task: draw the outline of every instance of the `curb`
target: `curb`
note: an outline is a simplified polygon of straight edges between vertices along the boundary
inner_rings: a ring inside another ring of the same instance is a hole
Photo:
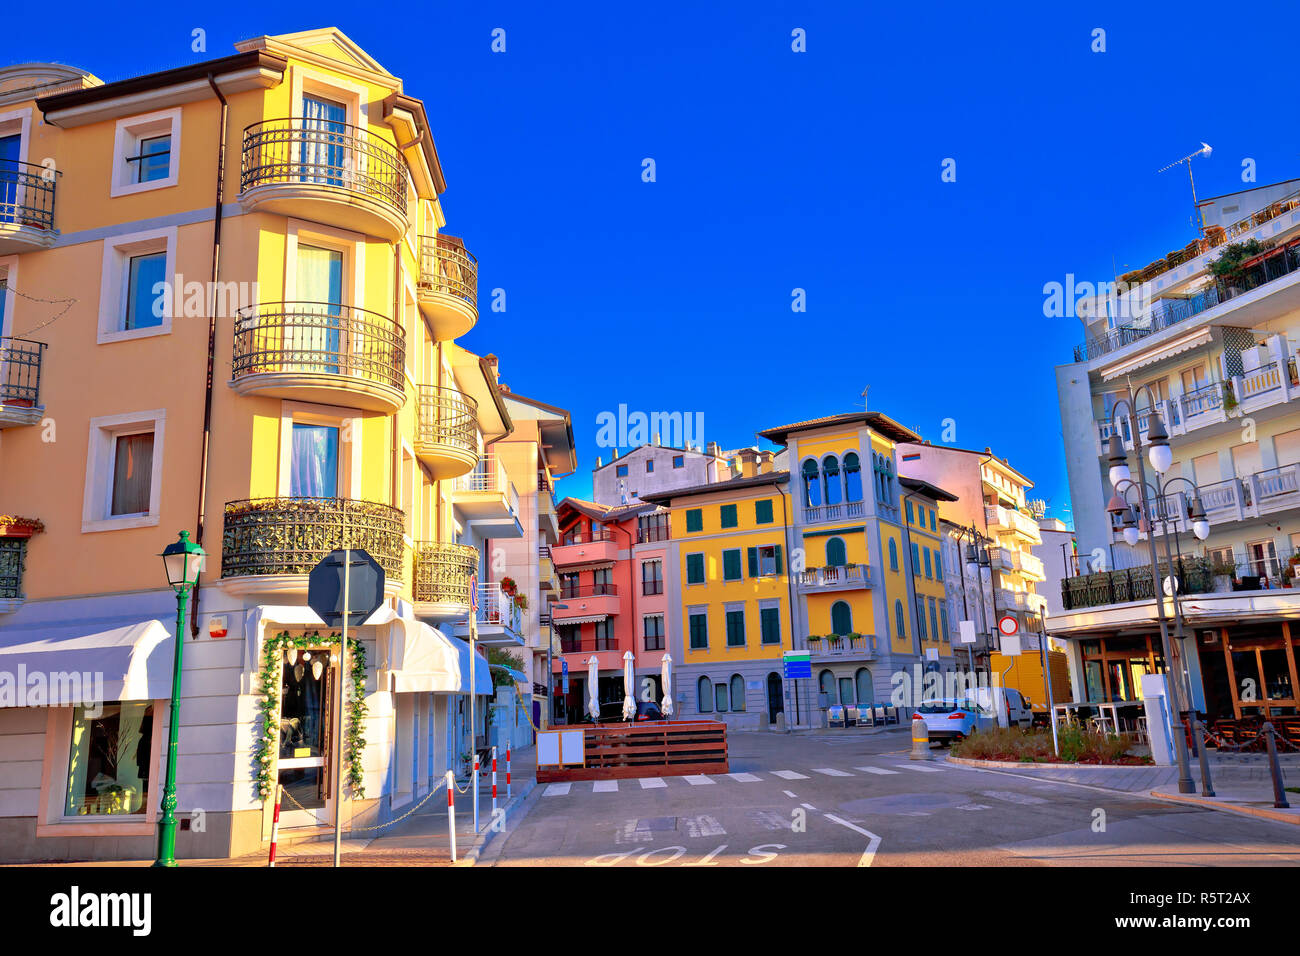
[[[1060,768],[1072,770],[1105,771],[1147,769],[1157,766],[1144,764],[1129,765],[1121,764],[1110,765],[1059,763],[1043,763],[1027,761],[996,761],[950,756],[946,758],[948,762],[965,766],[1007,768],[1024,770],[1037,768],[1050,769]]]
[[[473,866],[477,864],[484,850],[496,835],[498,831],[489,826],[480,833],[467,851],[460,855],[460,859],[451,866]],[[535,779],[526,783],[521,781],[519,794],[515,796],[503,808],[503,822],[508,822],[524,804],[537,785]]]
[[[1150,796],[1171,802],[1198,806],[1214,810],[1261,818],[1300,827],[1300,813],[1288,813],[1276,808],[1268,808],[1252,807],[1218,802],[1213,798],[1202,797],[1198,795],[1173,794],[1152,789]]]

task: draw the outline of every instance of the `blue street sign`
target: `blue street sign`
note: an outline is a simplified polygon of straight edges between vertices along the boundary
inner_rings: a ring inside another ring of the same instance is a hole
[[[811,662],[811,654],[806,651],[788,651],[783,654],[784,676],[786,680],[797,679],[808,679],[812,677]]]

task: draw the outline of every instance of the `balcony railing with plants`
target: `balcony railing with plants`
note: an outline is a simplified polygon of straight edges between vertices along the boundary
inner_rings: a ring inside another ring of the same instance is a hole
[[[54,232],[55,197],[58,171],[39,165],[12,160],[2,159],[0,163],[0,225],[15,225],[26,226],[50,233]]]
[[[422,385],[417,387],[418,398],[415,446],[418,454],[434,446],[451,446],[469,453],[476,453],[478,446],[478,421],[477,402],[472,396],[446,386]]]
[[[814,654],[823,655],[858,654],[868,653],[872,650],[870,637],[855,633],[851,633],[846,635],[809,635],[806,640],[806,649]]]
[[[871,582],[870,567],[866,565],[852,564],[853,565],[817,567],[810,568],[797,572],[797,580],[800,587],[807,588],[845,586],[870,586]]]
[[[479,605],[477,618],[480,624],[501,625],[516,633],[523,632],[523,617],[527,607],[526,597],[517,593],[509,592],[503,587],[503,583],[480,583],[479,588]]]
[[[455,605],[467,609],[471,603],[471,581],[479,566],[479,551],[474,547],[453,543],[423,541],[415,543],[413,558],[413,600],[418,603]]]
[[[1061,581],[1063,607],[1066,611],[1152,599],[1156,592],[1149,566],[1129,569],[1099,572],[1066,578]],[[1214,569],[1207,559],[1196,557],[1174,560],[1174,576],[1178,583],[1178,594],[1208,593],[1214,590]],[[1162,564],[1160,572],[1160,582],[1169,577],[1169,564]]]
[[[241,308],[235,321],[232,378],[237,381],[247,376],[266,373],[316,373],[363,380],[400,391],[404,390],[405,332],[400,324],[385,316],[357,307],[318,302],[272,302]]]
[[[46,347],[45,343],[20,338],[0,337],[0,404],[27,407],[37,407],[40,403],[40,384],[43,354]]]
[[[419,291],[446,294],[463,300],[473,306],[477,300],[477,260],[464,246],[461,239],[450,236],[420,236],[420,267],[417,287]]]
[[[337,498],[283,497],[235,501],[225,504],[222,544],[222,576],[306,574],[329,552],[344,547],[367,550],[383,568],[389,580],[403,580],[403,535],[405,519],[402,511],[381,503]]]
[[[366,129],[324,119],[295,117],[261,121],[245,128],[242,142],[241,193],[272,184],[315,185],[331,187],[358,194],[385,205],[405,217],[407,213],[407,169],[402,156],[394,146]]]

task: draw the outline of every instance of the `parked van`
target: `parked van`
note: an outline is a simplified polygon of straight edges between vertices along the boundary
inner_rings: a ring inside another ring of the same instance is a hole
[[[979,687],[972,690],[971,695],[985,714],[996,715],[998,726],[1003,727],[1017,726],[1027,730],[1033,722],[1033,712],[1029,701],[1024,698],[1017,689],[1006,687]]]

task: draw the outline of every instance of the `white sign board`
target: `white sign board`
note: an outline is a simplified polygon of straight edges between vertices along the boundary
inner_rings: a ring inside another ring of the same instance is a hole
[[[1004,656],[1019,656],[1021,653],[1021,643],[1019,635],[1008,635],[1004,634],[1001,636],[1000,649],[1000,653]]]
[[[537,733],[537,766],[583,765],[585,758],[585,738],[583,730],[562,730],[542,731]]]
[[[973,621],[965,620],[959,622],[959,643],[971,644],[976,642],[975,626]]]

